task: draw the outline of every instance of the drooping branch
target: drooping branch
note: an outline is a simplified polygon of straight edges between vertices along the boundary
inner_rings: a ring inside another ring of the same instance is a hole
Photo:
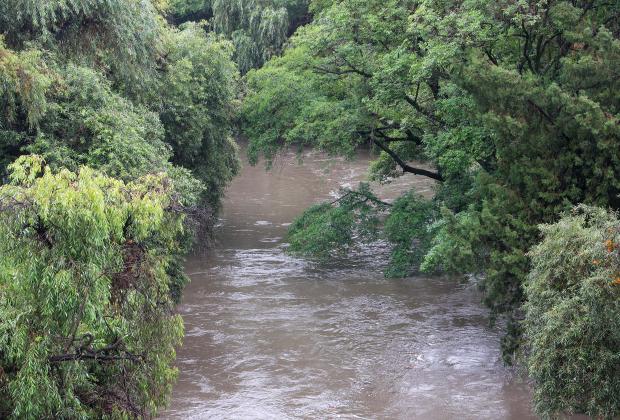
[[[423,145],[423,138],[415,134],[411,129],[402,127],[398,123],[390,122],[388,124],[367,130],[359,130],[357,133],[364,136],[373,135],[379,136],[384,143],[399,142],[409,142],[414,143],[417,145]],[[402,131],[406,135],[403,137],[399,136],[397,137],[386,134],[387,131]]]
[[[372,142],[389,155],[401,168],[403,172],[410,173],[417,175],[425,176],[438,181],[443,182],[444,178],[441,174],[437,172],[433,172],[425,169],[413,167],[408,164],[401,159],[399,155],[392,150],[382,141],[374,137]]]
[[[533,41],[530,32],[526,28],[525,24],[525,20],[522,19],[521,23],[521,27],[523,32],[524,42],[522,56],[523,54],[522,61],[519,66],[519,72],[522,73],[523,68],[526,63],[531,72],[535,74],[537,73],[532,63],[530,56],[530,51],[531,45]]]
[[[380,200],[375,197],[365,194],[359,192],[354,190],[347,190],[347,192],[338,198],[329,203],[329,204],[333,205],[340,202],[346,198],[350,196],[359,196],[362,200],[355,204],[362,204],[366,202],[370,201],[378,205],[388,207],[394,206],[390,203]]]
[[[412,142],[412,140],[406,137],[392,137],[385,135],[384,135],[377,133],[378,136],[381,137],[382,141],[386,143],[406,142]]]
[[[48,359],[50,363],[59,363],[71,361],[77,361],[90,360],[106,362],[126,360],[135,363],[139,363],[144,359],[140,356],[134,355],[128,352],[124,352],[123,354],[114,354],[112,355],[99,352],[85,352],[81,353],[72,353],[50,356]]]
[[[113,343],[98,349],[94,349],[90,346],[94,340],[92,334],[87,333],[80,338],[82,344],[77,347],[74,352],[69,352],[62,354],[53,355],[48,357],[48,361],[53,364],[58,363],[73,361],[93,360],[97,361],[106,362],[126,360],[135,363],[141,362],[145,359],[143,355],[136,355],[124,349],[124,344],[122,340],[118,339]],[[75,337],[69,340],[75,342]]]
[[[313,69],[321,73],[327,74],[340,75],[353,74],[357,74],[361,75],[365,77],[370,77],[370,76],[355,69],[343,69],[345,70],[337,69],[331,69],[319,66],[312,66]]]
[[[312,66],[313,69],[317,71],[322,73],[338,75],[355,74],[359,75],[365,78],[365,79],[369,79],[373,77],[373,74],[367,72],[361,69],[355,65],[344,56],[339,54],[333,47],[327,48],[327,50],[336,55],[333,65],[336,68],[330,68],[322,66]],[[345,67],[344,69],[340,67]]]
[[[345,64],[352,70],[356,73],[366,78],[371,78],[374,76],[373,75],[365,71],[360,69],[356,66],[354,65],[348,60],[343,56],[339,56]]]
[[[375,131],[375,135],[379,136],[383,142],[387,143],[396,142],[411,142],[417,145],[421,145],[423,140],[419,137],[414,135],[410,130],[406,130],[406,137],[395,137],[387,135],[381,131]]]
[[[427,120],[433,124],[438,127],[444,127],[445,124],[441,121],[437,119],[437,117],[427,110],[424,109],[417,101],[417,100],[409,95],[405,95],[404,98],[406,102],[410,105],[419,113],[424,116]]]

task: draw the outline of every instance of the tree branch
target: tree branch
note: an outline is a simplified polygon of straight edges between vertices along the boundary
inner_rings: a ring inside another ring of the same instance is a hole
[[[426,110],[421,107],[417,100],[408,95],[404,96],[405,101],[413,107],[417,111],[428,119],[432,123],[439,127],[444,127],[444,124],[440,121],[430,112]]]
[[[341,70],[325,68],[320,66],[312,66],[312,68],[321,73],[326,74],[340,75],[353,74],[359,74],[365,77],[370,77],[369,75],[363,74],[358,71],[354,69]]]
[[[392,207],[392,204],[367,195],[354,190],[349,189],[343,195],[329,203],[331,205],[338,203],[347,197],[352,195],[359,196],[364,199],[355,204],[362,204],[368,201],[370,201],[376,204],[388,207]]]
[[[390,156],[401,168],[403,172],[410,173],[417,175],[425,176],[438,181],[443,182],[444,180],[443,176],[439,173],[430,171],[425,169],[412,167],[401,159],[398,155],[379,139],[373,138],[374,145],[376,145]]]
[[[343,56],[339,56],[349,68],[356,73],[366,78],[371,78],[374,76],[373,75],[364,71],[360,69],[359,69],[355,66]]]
[[[87,333],[80,338],[83,342],[73,353],[67,353],[49,356],[47,360],[51,363],[59,363],[71,361],[75,361],[92,360],[105,362],[106,361],[114,361],[127,360],[136,363],[143,361],[144,357],[141,355],[135,355],[123,349],[124,345],[123,340],[119,338],[113,343],[99,349],[94,349],[90,347],[94,339],[93,334]],[[70,339],[75,343],[75,338]]]
[[[139,363],[144,359],[140,356],[137,356],[127,352],[124,354],[118,354],[114,355],[104,354],[100,352],[86,352],[82,353],[72,353],[50,356],[48,359],[50,363],[59,363],[73,361],[93,360],[98,361],[114,361],[127,360],[135,363]]]

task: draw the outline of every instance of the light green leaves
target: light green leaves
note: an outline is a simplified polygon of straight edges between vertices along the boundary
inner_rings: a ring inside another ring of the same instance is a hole
[[[368,184],[363,183],[355,190],[342,190],[339,198],[331,202],[321,203],[309,208],[290,225],[287,239],[290,244],[290,251],[297,254],[319,259],[325,260],[337,255],[346,255],[358,242],[369,242],[375,240],[381,222],[380,218],[390,205],[381,201],[372,192]]]
[[[537,412],[544,414],[567,411],[588,413],[591,417],[614,418],[620,413],[620,401],[617,396],[620,391],[620,325],[617,321],[620,317],[620,223],[617,214],[599,208],[580,206],[554,224],[541,226],[543,240],[530,251],[533,267],[525,287],[528,300],[526,304],[525,335],[528,340],[527,365],[535,383],[535,401]]]
[[[173,302],[169,287],[173,281],[168,271],[184,248],[180,241],[183,228],[183,214],[169,210],[176,206],[172,184],[165,175],[151,175],[125,183],[83,166],[76,174],[65,169],[58,172],[42,167],[42,160],[35,156],[24,156],[12,165],[12,184],[0,187],[0,258],[4,275],[0,276],[0,413],[17,418],[65,417],[97,417],[110,413],[108,402],[122,415],[145,415],[153,412],[165,402],[174,371],[170,366],[174,356],[174,347],[182,337],[182,323],[172,313]],[[132,405],[126,405],[111,392],[120,387]],[[118,382],[118,375],[127,375],[122,386]],[[97,403],[99,397],[107,404]]]

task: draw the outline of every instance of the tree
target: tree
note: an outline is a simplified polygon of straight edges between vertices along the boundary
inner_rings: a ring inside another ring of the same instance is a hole
[[[165,0],[46,1],[10,0],[0,3],[0,167],[0,345],[0,417],[29,418],[151,417],[166,401],[176,372],[171,365],[182,334],[182,321],[172,311],[187,280],[182,263],[200,229],[209,231],[225,187],[238,169],[237,151],[230,137],[236,108],[237,76],[230,43],[190,25],[181,30],[166,23],[161,14],[166,10]]]
[[[580,206],[553,224],[541,226],[543,240],[531,250],[532,270],[525,286],[526,300],[525,336],[528,342],[527,365],[535,385],[535,408],[540,413],[546,415],[567,411],[585,413],[593,417],[615,418],[620,412],[620,352],[620,328],[617,323],[620,313],[620,223],[617,214],[600,208]]]
[[[240,0],[236,1],[220,0],[175,0],[172,4],[172,14],[177,22],[195,21],[208,19],[212,28],[216,33],[224,35],[231,39],[235,47],[235,59],[242,74],[253,68],[258,68],[270,58],[280,53],[288,37],[294,32],[296,28],[307,22],[309,17],[308,10],[308,0]]]
[[[174,315],[167,269],[182,250],[178,238],[183,226],[183,216],[175,199],[170,181],[163,175],[150,175],[127,184],[83,166],[76,174],[65,169],[55,172],[44,166],[41,157],[20,157],[11,167],[10,183],[0,187],[0,266],[0,415],[16,418],[63,418],[147,416],[154,413],[166,400],[175,371],[170,365],[182,335],[181,317]]]
[[[232,50],[228,42],[206,34],[196,26],[188,25],[182,30],[169,27],[157,15],[158,7],[149,5],[139,12],[151,16],[123,26],[123,20],[135,12],[135,2],[70,3],[51,1],[24,6],[25,13],[8,20],[17,10],[7,7],[7,20],[0,23],[16,51],[1,43],[0,77],[5,81],[0,91],[5,108],[0,118],[0,148],[3,158],[0,162],[0,173],[5,172],[6,166],[23,153],[38,153],[53,168],[65,167],[75,171],[81,165],[87,165],[127,181],[152,172],[167,171],[178,186],[183,185],[185,205],[203,208],[200,214],[211,217],[217,212],[224,188],[237,171],[237,152],[231,137],[237,90],[237,73],[231,60]],[[89,50],[76,46],[91,20],[102,23],[94,29],[99,33],[115,32],[108,37],[101,35]],[[132,74],[120,73],[105,65],[122,62],[133,65]],[[150,23],[150,38],[143,26],[147,19]],[[118,43],[123,45],[124,51],[115,51]],[[76,32],[66,33],[67,28],[74,28]]]
[[[405,275],[416,269],[420,261],[423,270],[476,274],[493,314],[506,314],[511,333],[503,343],[507,355],[516,349],[524,299],[523,284],[531,265],[527,252],[538,240],[537,224],[556,221],[559,214],[579,202],[619,208],[620,170],[619,78],[615,70],[620,64],[620,10],[618,4],[595,0],[591,2],[441,2],[418,0],[315,1],[310,8],[316,13],[312,23],[298,30],[281,58],[272,59],[261,69],[247,73],[247,92],[242,113],[245,133],[250,140],[250,155],[255,160],[262,154],[268,161],[283,147],[313,146],[334,154],[351,155],[356,148],[368,145],[381,153],[371,167],[371,177],[384,182],[407,173],[436,180],[436,196],[427,204],[393,206],[400,214],[392,220],[401,220],[399,235],[391,235],[388,222],[385,235],[392,238],[395,258],[387,273]],[[320,228],[305,224],[290,233],[296,238]]]
[[[205,186],[201,199],[201,204],[209,207],[215,214],[219,208],[219,203],[226,186],[237,173],[239,167],[236,144],[232,137],[236,110],[238,73],[232,59],[232,44],[212,34],[206,34],[200,26],[190,23],[184,25],[182,30],[174,30],[169,32],[164,44],[166,52],[165,73],[154,91],[153,103],[159,103],[161,121],[165,132],[165,142],[171,146],[173,154],[170,161],[174,164],[191,170],[193,174]]]
[[[0,5],[0,33],[5,34],[7,43],[10,48],[21,50],[33,42],[45,49],[56,53],[56,60],[63,61],[76,62],[106,73],[116,84],[118,88],[135,96],[143,93],[144,85],[150,78],[155,77],[156,60],[158,55],[160,35],[162,28],[158,11],[151,0],[75,0],[71,1],[57,0],[5,0]]]

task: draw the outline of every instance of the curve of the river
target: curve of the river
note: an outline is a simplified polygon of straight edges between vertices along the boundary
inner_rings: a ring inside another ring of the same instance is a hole
[[[353,257],[324,267],[287,255],[282,241],[288,225],[306,206],[334,195],[340,186],[352,186],[364,178],[369,163],[363,156],[354,162],[333,161],[316,154],[306,155],[302,166],[292,153],[278,160],[271,171],[247,165],[228,190],[214,248],[188,259],[187,272],[192,278],[179,309],[186,323],[186,338],[178,353],[179,382],[175,385],[171,407],[161,417],[173,419],[287,419],[291,418],[412,419],[532,419],[529,388],[502,365],[499,349],[500,331],[491,327],[475,285],[442,278],[417,277],[387,280],[382,274],[381,246],[366,249]],[[392,185],[378,187],[379,194],[388,199],[411,185],[423,194],[431,194],[431,185],[421,177],[405,177]]]

